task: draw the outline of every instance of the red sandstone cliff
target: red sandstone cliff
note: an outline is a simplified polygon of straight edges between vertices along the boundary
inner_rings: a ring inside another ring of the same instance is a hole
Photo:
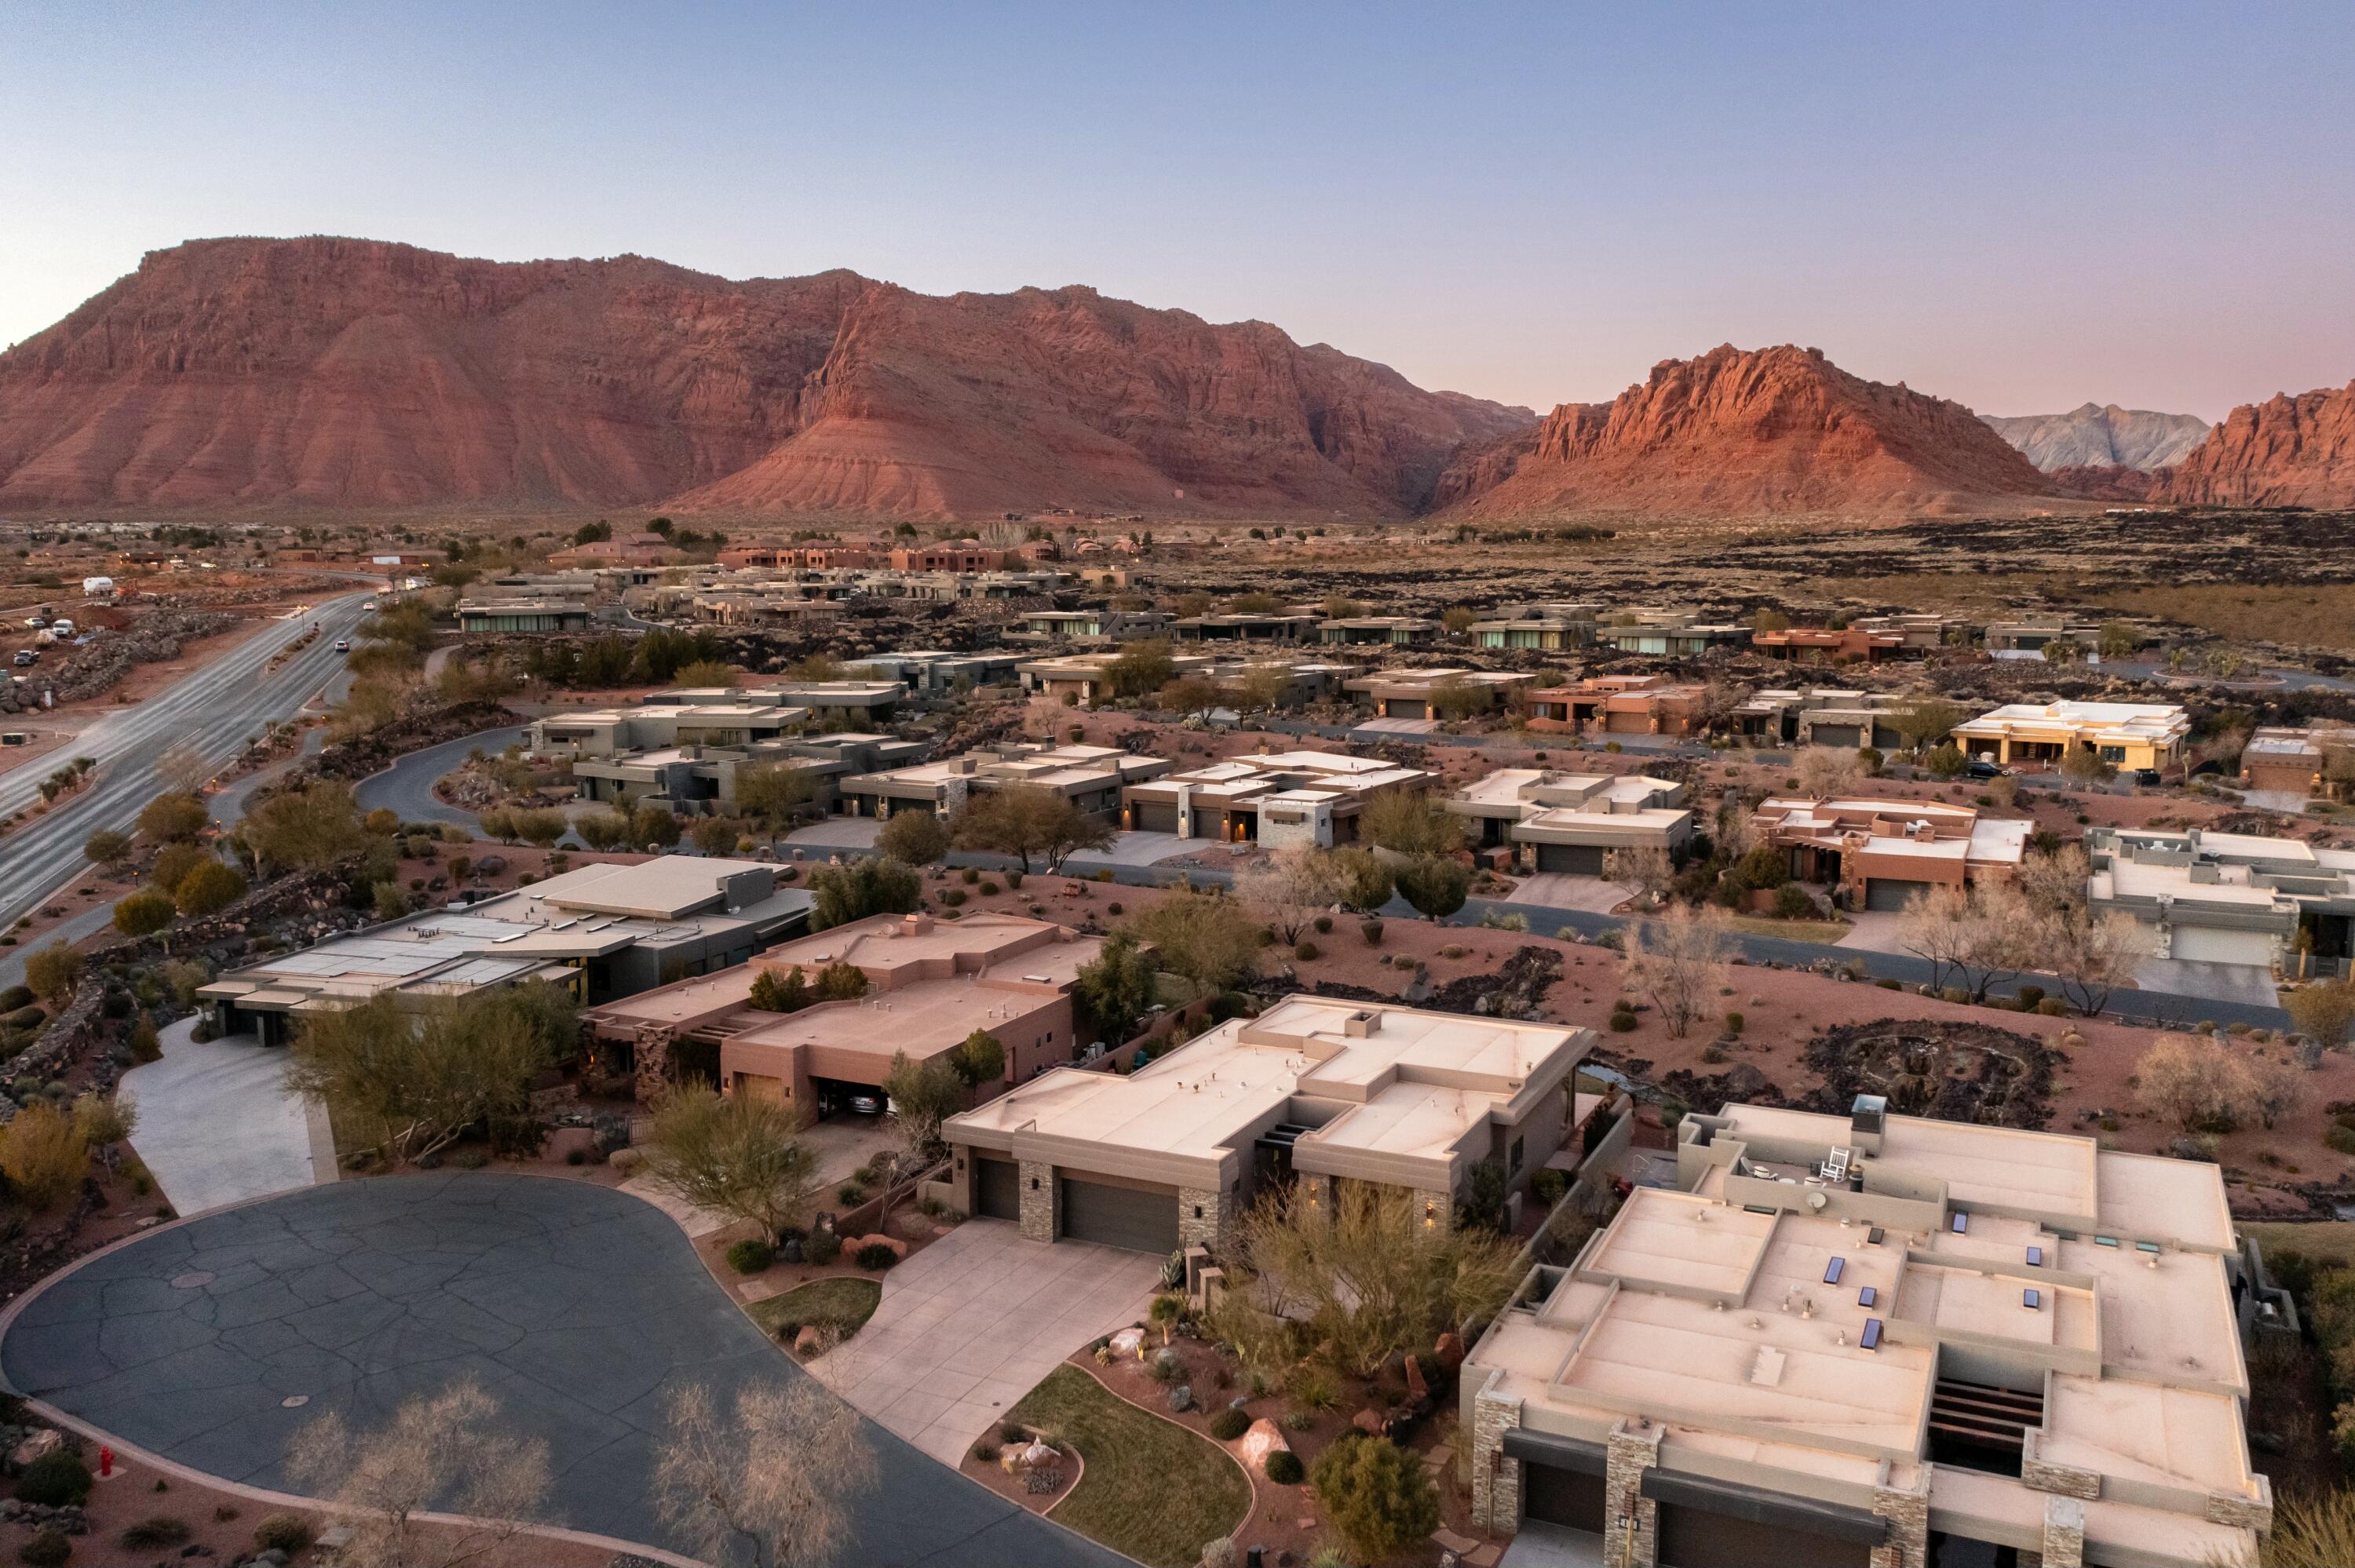
[[[1817,351],[1785,346],[1745,352],[1727,345],[1693,360],[1668,361],[1608,405],[1564,405],[1546,419],[1532,450],[1500,482],[1459,504],[1469,515],[1505,518],[1607,513],[1664,517],[1801,514],[1881,515],[2012,508],[2054,493],[2048,478],[1961,405],[1859,378],[1832,365]]]
[[[512,264],[467,260],[378,241],[210,239],[159,252],[58,324],[0,355],[0,507],[306,505],[366,508],[465,503],[564,507],[678,501],[688,509],[957,516],[1060,505],[1175,513],[1406,513],[1421,509],[1456,450],[1533,423],[1531,412],[1414,387],[1391,371],[1254,322],[1223,326],[1071,290],[929,298],[846,272],[734,282],[638,257]]]
[[[2333,509],[2355,506],[2355,382],[2344,387],[2276,396],[2261,404],[2239,406],[2175,467],[2156,498],[2178,504],[2249,506],[2298,505]]]

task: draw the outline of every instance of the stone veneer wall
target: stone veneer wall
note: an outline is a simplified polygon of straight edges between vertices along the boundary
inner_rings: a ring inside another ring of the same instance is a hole
[[[1056,1168],[1049,1163],[1027,1160],[1018,1163],[1019,1230],[1026,1238],[1047,1243],[1055,1242],[1060,1233],[1060,1192]]]
[[[1657,1561],[1657,1502],[1640,1494],[1643,1471],[1657,1467],[1665,1427],[1636,1424],[1635,1417],[1621,1421],[1607,1437],[1604,1498],[1605,1558],[1627,1568],[1654,1568]],[[1622,1550],[1625,1520],[1635,1520],[1634,1540]]]
[[[1928,1526],[1932,1467],[1925,1462],[1916,1467],[1916,1485],[1909,1490],[1888,1486],[1875,1486],[1870,1501],[1870,1512],[1889,1521],[1888,1537],[1871,1550],[1869,1559],[1870,1568],[1926,1568],[1929,1561]]]
[[[2055,1494],[2047,1497],[2044,1513],[2041,1556],[2042,1568],[2083,1568],[2084,1514],[2083,1500]]]
[[[1180,1247],[1202,1246],[1215,1255],[1220,1252],[1231,1233],[1233,1218],[1234,1200],[1231,1194],[1209,1190],[1181,1188],[1177,1195]]]
[[[1497,1534],[1511,1534],[1517,1531],[1520,1518],[1523,1465],[1501,1452],[1505,1432],[1521,1426],[1522,1405],[1519,1400],[1495,1394],[1484,1388],[1475,1396],[1472,1465],[1472,1515],[1474,1525]]]

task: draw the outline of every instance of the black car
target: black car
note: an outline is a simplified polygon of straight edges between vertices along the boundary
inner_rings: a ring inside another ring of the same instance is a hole
[[[2140,787],[2153,788],[2160,786],[2163,781],[2160,771],[2154,768],[2142,768],[2135,770],[2131,777],[2134,783]]]
[[[1977,779],[1989,779],[2004,776],[2005,771],[1998,763],[1984,758],[1973,758],[1966,763],[1965,772],[1967,777]]]

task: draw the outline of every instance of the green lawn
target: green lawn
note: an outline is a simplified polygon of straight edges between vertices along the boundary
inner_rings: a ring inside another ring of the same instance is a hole
[[[877,1308],[881,1292],[879,1281],[856,1277],[831,1277],[814,1280],[782,1294],[749,1304],[747,1309],[766,1333],[774,1336],[780,1325],[790,1321],[797,1324],[831,1323],[845,1337],[864,1325]]]
[[[1076,1448],[1085,1467],[1078,1486],[1054,1513],[1055,1520],[1154,1568],[1185,1568],[1199,1562],[1204,1543],[1227,1536],[1241,1523],[1252,1506],[1252,1488],[1235,1461],[1207,1438],[1116,1397],[1080,1368],[1064,1364],[1017,1404],[1007,1415]]]

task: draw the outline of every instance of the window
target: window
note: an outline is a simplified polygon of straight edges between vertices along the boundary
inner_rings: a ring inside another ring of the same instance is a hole
[[[1859,1307],[1869,1308],[1877,1305],[1877,1287],[1869,1285],[1859,1287],[1858,1303]]]
[[[1861,1348],[1869,1351],[1879,1349],[1884,1328],[1883,1319],[1873,1318],[1867,1320],[1859,1342]]]
[[[1845,1266],[1845,1259],[1841,1256],[1833,1256],[1828,1261],[1823,1277],[1823,1283],[1829,1285],[1836,1285],[1839,1283]]]
[[[2098,748],[2101,759],[2113,763],[2123,763],[2126,758],[2125,747],[2121,746],[2103,746]]]
[[[2023,1306],[2026,1309],[2034,1310],[2041,1309],[2041,1291],[2035,1287],[2028,1287],[2023,1289],[2022,1295]]]
[[[1951,1229],[1954,1234],[1967,1234],[1967,1213],[1957,1212],[1951,1216]]]
[[[2032,1266],[2040,1266],[2044,1263],[2043,1248],[2039,1245],[2030,1245],[2026,1248],[2026,1263]]]
[[[2094,1238],[2094,1244],[2099,1246],[2113,1248],[2116,1248],[2121,1245],[2116,1237],[2097,1234]]]
[[[1510,1145],[1508,1175],[1518,1175],[1523,1167],[1525,1155],[1525,1139],[1517,1137]]]

